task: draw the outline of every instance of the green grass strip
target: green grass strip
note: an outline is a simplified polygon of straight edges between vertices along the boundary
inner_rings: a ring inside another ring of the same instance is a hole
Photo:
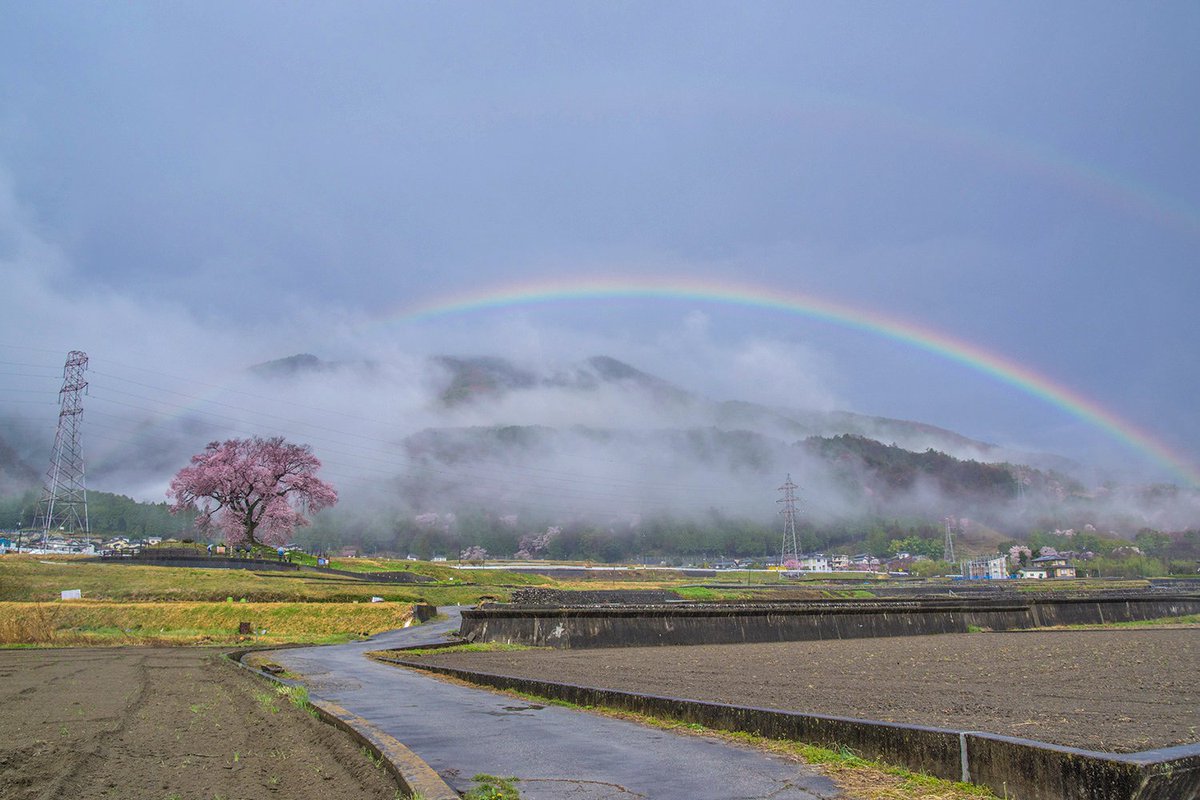
[[[932,800],[971,800],[978,798],[996,800],[997,796],[986,787],[948,780],[860,757],[848,748],[836,750],[794,741],[773,739],[755,734],[714,729],[698,724],[605,706],[580,705],[518,690],[498,690],[527,701],[602,714],[606,716],[626,719],[660,729],[715,736],[773,752],[795,757],[806,763],[832,768],[839,781],[856,784],[854,789],[867,791],[864,797],[897,797],[928,798]],[[887,787],[880,787],[879,794],[871,794],[869,788],[877,779],[876,775],[885,775],[895,779],[895,788],[904,794],[888,793]],[[850,779],[847,771],[861,773],[859,780]]]

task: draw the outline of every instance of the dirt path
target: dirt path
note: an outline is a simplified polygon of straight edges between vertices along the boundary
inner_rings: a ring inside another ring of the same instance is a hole
[[[265,800],[272,797],[323,800],[333,797],[393,799],[397,788],[387,773],[374,767],[348,736],[295,707],[270,686],[218,660],[213,650],[152,648],[105,648],[48,650],[0,650],[0,796],[7,800],[148,798]]]
[[[1200,628],[1177,630],[1144,629],[970,634],[768,644],[471,653],[425,656],[429,662],[546,680],[743,705],[993,732],[1102,751],[1127,752],[1200,741]]]

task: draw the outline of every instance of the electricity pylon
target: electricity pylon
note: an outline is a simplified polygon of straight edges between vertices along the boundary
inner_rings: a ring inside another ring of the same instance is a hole
[[[955,518],[949,516],[944,518],[945,530],[945,534],[943,556],[943,560],[952,564],[955,562],[955,554],[953,540],[953,534],[954,526],[957,524]]]
[[[51,530],[62,530],[71,534],[82,529],[84,536],[89,535],[84,467],[81,444],[82,400],[88,385],[84,376],[88,363],[88,356],[85,352],[73,350],[69,352],[64,368],[64,380],[59,395],[60,412],[52,457],[34,526],[42,531],[43,548],[45,547]]]
[[[796,507],[797,498],[796,493],[797,486],[792,482],[789,472],[785,484],[778,488],[783,493],[783,497],[776,502],[784,505],[780,512],[784,519],[784,529],[781,547],[781,554],[780,567],[784,566],[790,554],[793,558],[798,558],[799,550],[795,529]]]

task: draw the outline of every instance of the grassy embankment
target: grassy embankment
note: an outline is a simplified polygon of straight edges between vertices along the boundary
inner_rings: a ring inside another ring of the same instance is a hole
[[[543,586],[564,589],[673,589],[686,599],[701,601],[760,599],[757,586],[696,587],[695,579],[672,573],[632,569],[618,574],[599,572],[566,580],[504,570],[457,569],[444,564],[382,559],[335,559],[330,566],[356,575],[333,575],[310,571],[264,571],[147,566],[131,561],[97,563],[74,557],[11,555],[0,558],[0,644],[114,644],[137,643],[330,642],[368,635],[405,624],[412,604],[453,605],[478,603],[481,599],[508,600],[514,587]],[[870,596],[870,589],[797,585],[787,594],[812,598]],[[427,583],[399,583],[371,580],[371,573],[407,572],[433,579]],[[80,589],[83,601],[59,601],[63,589]],[[1140,581],[1103,582],[1105,589],[1142,585]],[[240,622],[249,622],[255,634],[249,637],[237,634]],[[1044,591],[1061,588],[1039,586],[1018,588]]]
[[[616,578],[598,572],[595,578],[560,581],[546,576],[491,569],[458,569],[442,564],[382,559],[334,559],[330,566],[356,575],[333,575],[312,571],[265,571],[152,566],[125,559],[101,564],[78,557],[10,555],[0,558],[0,645],[162,644],[328,642],[345,640],[402,626],[410,617],[412,604],[453,605],[478,603],[481,599],[508,600],[512,589],[523,586],[600,589],[675,588],[708,600],[708,590],[685,588],[691,581],[673,573],[636,572]],[[408,572],[433,579],[425,584],[371,581],[371,574]],[[80,589],[83,600],[61,601],[62,590]],[[254,635],[237,634],[240,622],[249,622]],[[374,596],[385,602],[371,603]]]
[[[412,605],[391,603],[366,604],[352,603],[283,603],[145,602],[131,603],[80,600],[42,603],[0,602],[0,646],[173,645],[202,645],[310,643],[339,642],[412,624]],[[250,623],[252,633],[248,635],[238,633],[241,622]]]
[[[511,586],[538,583],[554,584],[550,579],[499,571],[454,570],[437,565],[408,562],[411,571],[435,579],[430,583],[371,582],[369,573],[396,571],[389,562],[355,563],[367,560],[352,559],[332,565],[341,570],[353,565],[362,578],[303,571],[257,571],[246,569],[213,569],[140,565],[133,561],[98,563],[72,557],[11,555],[0,558],[0,601],[46,601],[58,598],[62,589],[80,589],[85,599],[130,602],[205,601],[246,600],[250,602],[324,602],[345,603],[370,600],[374,595],[391,602],[449,605],[477,602],[482,595],[506,600]]]
[[[280,572],[147,566],[129,562],[97,563],[74,557],[11,555],[0,558],[0,646],[40,645],[209,644],[311,642],[343,641],[403,626],[411,620],[412,604],[471,604],[483,597],[506,599],[511,585],[545,581],[535,576],[489,571],[460,571],[432,564],[351,560],[333,566],[358,566],[357,572],[398,571],[400,565],[435,579],[433,583],[405,584],[370,581],[368,573],[359,578],[302,571]],[[62,590],[80,589],[83,600],[60,601]],[[253,635],[238,634],[241,622],[249,622]]]

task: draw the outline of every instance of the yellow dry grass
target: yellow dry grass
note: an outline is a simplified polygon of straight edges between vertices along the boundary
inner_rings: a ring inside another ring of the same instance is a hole
[[[56,645],[144,643],[217,644],[251,641],[268,643],[330,641],[368,635],[412,624],[412,605],[392,603],[226,603],[204,602],[123,603],[100,601],[61,601],[48,603],[0,602],[0,645]],[[241,622],[249,622],[253,633],[248,637],[238,633]]]

